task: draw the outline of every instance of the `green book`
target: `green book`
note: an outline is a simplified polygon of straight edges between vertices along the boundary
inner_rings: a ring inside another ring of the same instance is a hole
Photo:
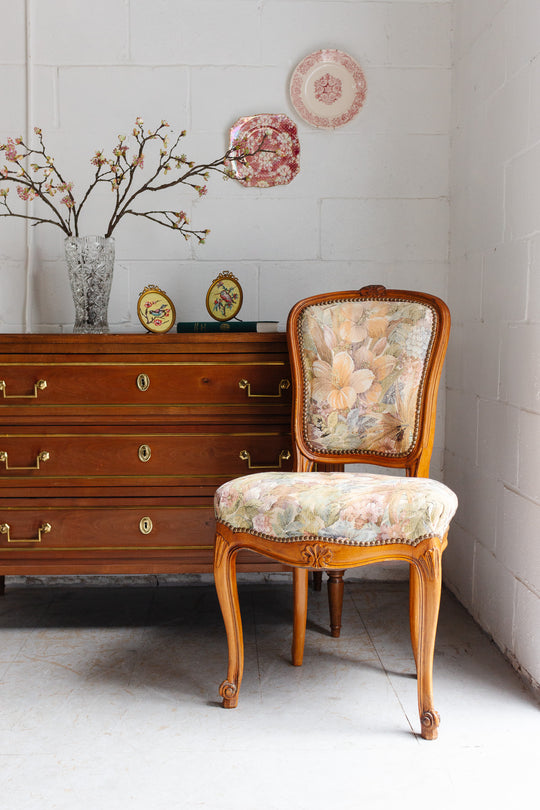
[[[277,332],[278,321],[249,321],[232,320],[221,322],[216,321],[206,322],[177,322],[177,333],[200,333],[205,332],[209,333],[230,332]]]

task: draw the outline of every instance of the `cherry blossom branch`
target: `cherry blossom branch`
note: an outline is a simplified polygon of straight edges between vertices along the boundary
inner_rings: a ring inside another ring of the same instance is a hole
[[[210,233],[210,229],[200,230],[194,230],[187,227],[190,223],[185,212],[161,211],[154,211],[140,212],[129,209],[123,212],[127,214],[144,217],[163,226],[180,232],[186,240],[192,235],[197,237],[199,244],[204,244],[206,236]],[[161,219],[158,217],[162,217],[166,220]]]
[[[17,183],[17,193],[22,200],[28,202],[38,198],[50,208],[59,221],[53,220],[31,214],[19,214],[12,211],[7,202],[8,189],[0,189],[0,202],[8,211],[1,216],[14,216],[32,221],[33,226],[43,223],[49,223],[61,228],[68,236],[71,232],[69,221],[65,219],[45,193],[50,193],[51,183],[44,187],[46,181],[50,174],[54,173],[63,184],[63,179],[55,169],[51,158],[46,157],[42,141],[41,142],[42,150],[34,150],[24,144],[21,137],[15,140],[8,139],[8,145],[0,145],[0,151],[4,150],[9,161],[15,165],[17,172],[10,171],[6,165],[0,171],[0,177],[9,182]],[[34,172],[43,171],[43,178],[36,180],[32,178],[21,161],[34,154],[43,156],[46,162],[45,167],[35,163],[30,165]],[[17,147],[22,146],[25,151],[19,154]],[[36,133],[42,132],[36,128]]]
[[[153,176],[130,196],[121,210],[116,207],[111,218],[106,236],[110,235],[122,217],[127,214],[135,213],[132,209],[128,208],[138,196],[148,191],[153,192],[166,190],[181,184],[189,186],[196,191],[201,197],[207,193],[207,186],[189,182],[197,177],[204,181],[208,181],[211,171],[220,174],[226,179],[234,176],[231,170],[227,168],[228,163],[233,160],[247,167],[249,158],[261,153],[274,151],[263,148],[266,135],[263,135],[257,148],[248,152],[245,143],[237,144],[230,148],[220,157],[208,163],[196,164],[188,161],[185,155],[178,156],[173,153],[180,139],[186,134],[183,131],[168,154],[166,161],[161,160]],[[175,162],[177,170],[182,165],[188,165],[188,170],[178,177],[168,182],[152,185],[162,172],[166,173],[171,170],[170,161]]]
[[[120,135],[111,157],[107,157],[102,150],[95,152],[91,162],[96,168],[93,178],[78,205],[72,192],[73,184],[65,180],[46,150],[41,129],[33,128],[38,140],[38,146],[33,148],[24,143],[22,138],[8,138],[7,144],[0,144],[0,153],[4,152],[9,165],[0,166],[0,180],[16,186],[18,196],[25,202],[38,200],[46,205],[54,215],[55,219],[28,213],[16,213],[7,202],[9,188],[0,188],[0,204],[5,210],[0,216],[5,217],[11,216],[28,220],[34,225],[49,223],[62,229],[66,235],[79,236],[81,214],[94,189],[101,183],[109,183],[115,195],[113,209],[105,231],[105,237],[110,237],[125,215],[142,216],[163,226],[179,231],[186,239],[193,235],[202,243],[210,230],[188,228],[189,222],[184,212],[165,210],[136,211],[132,206],[134,201],[146,193],[164,191],[180,185],[188,186],[203,197],[207,191],[206,183],[212,173],[220,173],[225,179],[235,176],[231,166],[234,162],[249,168],[249,159],[261,152],[273,152],[264,148],[265,135],[257,147],[249,151],[245,141],[239,141],[218,158],[207,163],[195,163],[177,151],[181,140],[186,134],[185,129],[177,136],[172,146],[169,146],[168,123],[164,121],[153,131],[144,129],[143,119],[138,117],[131,133],[136,145],[132,159],[128,156],[129,146],[124,135]],[[137,187],[137,171],[144,168],[146,150],[152,140],[159,144],[159,155],[156,166],[148,178]],[[24,164],[29,158],[34,160],[30,165],[32,176]],[[166,175],[171,171],[176,173],[170,180],[165,180]],[[54,199],[59,192],[61,196],[59,206]]]

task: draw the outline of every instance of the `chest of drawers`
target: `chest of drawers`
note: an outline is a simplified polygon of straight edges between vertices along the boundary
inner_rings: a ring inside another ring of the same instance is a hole
[[[285,334],[236,333],[191,335],[0,335],[0,574],[170,573],[211,571],[214,539],[213,493],[222,482],[257,469],[292,469],[290,430],[290,376]],[[277,570],[267,559],[247,553],[239,562],[239,570]]]

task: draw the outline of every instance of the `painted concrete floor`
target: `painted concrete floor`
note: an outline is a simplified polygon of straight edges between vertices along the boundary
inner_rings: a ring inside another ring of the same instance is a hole
[[[225,711],[218,703],[217,688],[226,673],[226,641],[212,584],[163,585],[159,587],[91,584],[35,587],[8,580],[5,597],[0,600],[0,686],[1,702],[0,797],[9,810],[143,808],[200,808],[262,810],[290,808],[413,808],[426,804],[449,810],[524,804],[537,807],[540,779],[538,772],[539,706],[500,653],[447,591],[443,595],[435,665],[435,700],[442,717],[438,742],[420,740],[413,659],[408,638],[407,586],[403,583],[347,583],[342,638],[335,640],[328,635],[326,593],[311,593],[304,667],[289,665],[291,589],[285,582],[245,583],[240,588],[244,621],[246,668],[238,709]]]

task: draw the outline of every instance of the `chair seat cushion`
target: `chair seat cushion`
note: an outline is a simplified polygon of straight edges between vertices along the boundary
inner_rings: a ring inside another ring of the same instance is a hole
[[[328,542],[365,546],[401,543],[415,545],[427,537],[443,537],[457,508],[457,499],[454,493],[442,483],[431,479],[347,472],[265,472],[241,477],[223,484],[215,494],[216,519],[236,531],[243,531],[281,542],[297,542],[312,538],[321,538]]]

